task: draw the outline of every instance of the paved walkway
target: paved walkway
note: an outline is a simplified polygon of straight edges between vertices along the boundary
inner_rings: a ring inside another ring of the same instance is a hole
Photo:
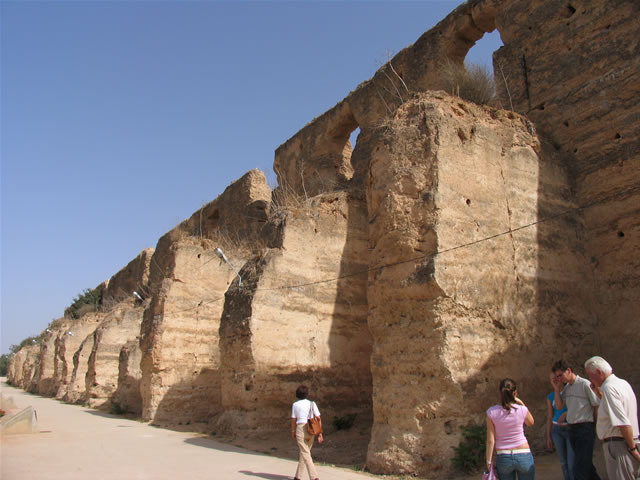
[[[0,386],[4,398],[12,397],[18,407],[32,406],[37,410],[39,433],[6,435],[1,438],[1,479],[6,480],[129,480],[138,479],[161,480],[257,480],[289,480],[295,472],[297,462],[264,455],[217,442],[202,435],[165,430],[79,406],[66,404],[53,399],[40,397],[9,386],[3,382]],[[317,465],[321,480],[369,480],[371,476],[350,470]]]
[[[66,404],[53,399],[32,395],[1,382],[0,389],[5,399],[11,397],[19,408],[32,406],[37,410],[39,433],[6,435],[2,437],[0,445],[0,477],[4,480],[133,480],[138,479],[161,480],[257,480],[290,480],[295,472],[296,462],[253,452],[218,442],[202,435],[161,429],[133,420],[106,414],[80,406]],[[319,475],[322,480],[366,480],[385,478],[331,466],[317,465]],[[544,480],[562,480],[560,467],[554,455],[536,457],[537,478]],[[600,472],[604,472],[597,463]]]

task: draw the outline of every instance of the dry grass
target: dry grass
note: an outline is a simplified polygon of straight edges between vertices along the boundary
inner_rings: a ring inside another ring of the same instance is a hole
[[[280,221],[289,215],[293,215],[297,217],[305,213],[310,211],[310,198],[306,196],[306,189],[304,194],[300,194],[295,188],[286,181],[284,175],[279,175],[280,180],[280,184],[272,188],[272,199],[269,212],[269,220],[274,221]],[[301,181],[304,190],[304,177],[301,172]],[[299,169],[303,168],[304,162],[301,162]]]
[[[260,250],[264,247],[264,242],[259,238],[249,236],[240,229],[229,225],[217,228],[211,232],[207,232],[201,235],[199,228],[189,231],[186,223],[184,222],[170,231],[170,238],[171,242],[176,244],[198,246],[206,251],[213,250],[219,247],[226,253],[234,255],[236,257],[247,257]]]
[[[472,64],[465,65],[456,63],[450,60],[445,60],[440,67],[440,72],[441,78],[448,92],[465,100],[478,104],[494,105],[496,100],[496,88],[494,79],[489,69],[482,65]]]

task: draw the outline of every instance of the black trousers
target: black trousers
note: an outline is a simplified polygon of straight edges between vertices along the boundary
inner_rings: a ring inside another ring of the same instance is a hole
[[[593,422],[584,422],[586,423],[569,424],[569,439],[574,451],[574,459],[573,472],[575,480],[601,480],[593,464],[593,450],[596,436],[595,425]]]

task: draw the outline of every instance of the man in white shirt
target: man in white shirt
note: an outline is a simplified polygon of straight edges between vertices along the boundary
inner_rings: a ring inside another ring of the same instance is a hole
[[[631,385],[626,381],[615,376],[609,363],[601,357],[595,356],[585,362],[585,369],[595,391],[601,399],[596,427],[598,438],[602,439],[607,471],[609,478],[619,480],[635,480],[640,479],[640,454],[638,450],[639,438],[639,431],[637,411],[637,400]]]

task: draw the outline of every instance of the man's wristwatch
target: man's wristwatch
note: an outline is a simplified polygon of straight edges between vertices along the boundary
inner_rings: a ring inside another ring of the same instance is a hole
[[[636,445],[632,448],[628,448],[628,452],[631,453],[638,450],[638,446]]]

